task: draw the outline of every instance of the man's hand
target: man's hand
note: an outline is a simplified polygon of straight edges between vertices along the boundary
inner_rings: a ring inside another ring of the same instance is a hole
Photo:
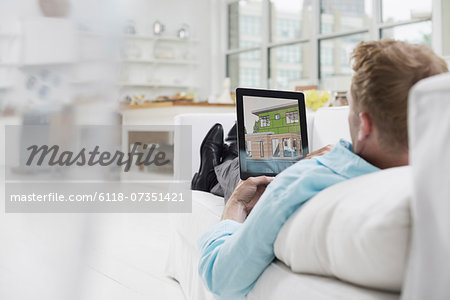
[[[224,212],[222,216],[222,220],[231,219],[241,223],[243,223],[254,206],[258,201],[261,196],[265,190],[267,185],[275,178],[272,177],[261,176],[257,177],[250,177],[244,181],[240,181],[233,193],[229,199],[225,207]]]
[[[316,156],[321,156],[330,152],[334,147],[334,146],[330,144],[328,145],[323,147],[319,149],[308,154],[304,159],[310,159]]]

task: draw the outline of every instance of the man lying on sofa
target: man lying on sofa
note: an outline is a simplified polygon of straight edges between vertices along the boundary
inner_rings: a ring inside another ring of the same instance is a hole
[[[204,234],[199,241],[201,256],[199,264],[199,272],[210,291],[224,299],[233,299],[242,297],[250,290],[257,279],[274,258],[274,243],[281,228],[286,221],[299,207],[318,193],[330,186],[348,179],[379,170],[408,164],[407,105],[408,94],[411,87],[421,79],[448,71],[446,63],[428,48],[424,46],[389,40],[371,42],[362,42],[355,49],[352,56],[354,73],[348,98],[350,103],[349,124],[352,143],[342,140],[332,149],[323,149],[288,168],[273,179],[263,176],[248,179],[239,183],[226,204],[221,221]]]

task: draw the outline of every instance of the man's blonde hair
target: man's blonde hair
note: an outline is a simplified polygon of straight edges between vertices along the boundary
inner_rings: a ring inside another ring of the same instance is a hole
[[[409,90],[419,80],[448,71],[446,63],[443,59],[439,57],[427,46],[414,44],[386,39],[378,41],[362,42],[354,49],[352,56],[354,73],[351,85],[351,94],[356,112],[367,112],[372,117],[374,124],[379,132],[381,144],[393,150],[408,150],[407,115],[407,103]]]

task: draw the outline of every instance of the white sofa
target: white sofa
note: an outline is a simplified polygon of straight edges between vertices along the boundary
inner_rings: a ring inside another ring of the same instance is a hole
[[[308,272],[316,275],[292,272],[303,262],[290,261],[289,255],[296,255],[296,251],[285,249],[283,254],[278,248],[289,244],[292,239],[286,238],[294,232],[301,242],[308,241],[307,237],[300,237],[293,227],[299,214],[290,218],[281,231],[275,246],[276,257],[283,259],[286,264],[277,259],[265,270],[247,296],[246,299],[308,299],[321,300],[342,299],[373,300],[396,299],[412,299],[415,292],[420,290],[420,276],[421,266],[415,267],[424,261],[411,256],[409,266],[406,266],[409,246],[409,239],[411,227],[409,209],[409,202],[411,197],[405,196],[403,200],[389,208],[381,211],[382,217],[370,222],[378,224],[363,227],[369,230],[385,231],[384,222],[397,222],[402,235],[401,241],[398,241],[398,232],[386,234],[376,241],[387,245],[390,238],[400,245],[400,250],[391,248],[376,250],[364,257],[368,264],[380,261],[378,256],[401,255],[404,262],[398,263],[387,260],[386,264],[394,263],[394,267],[379,265],[366,273],[360,273],[364,266],[356,266],[358,259],[358,251],[364,251],[363,247],[340,256],[345,260],[340,262],[338,256],[332,256],[333,260],[326,262],[332,266],[316,266],[317,272]],[[219,222],[224,206],[224,199],[205,192],[193,191],[192,214],[175,214],[171,216],[172,235],[166,274],[178,281],[187,299],[214,299],[214,295],[207,290],[199,277],[197,268],[199,257],[197,240],[206,229]],[[349,139],[347,120],[348,108],[327,108],[308,115],[308,135],[310,142],[310,150],[315,150],[327,144],[334,144],[341,138]],[[199,144],[210,127],[217,122],[224,124],[225,134],[234,122],[234,115],[186,115],[177,116],[177,123],[192,125],[194,143],[192,147],[193,172],[197,171],[199,160]],[[334,190],[326,190],[308,202],[317,204],[326,197],[333,198],[333,193],[341,188],[335,186]],[[441,287],[439,297],[433,297],[433,293],[428,293],[427,299],[450,299],[449,285]],[[404,176],[405,187],[410,190],[410,166],[393,176]],[[394,274],[396,283],[389,282],[389,278],[379,278],[381,274],[372,274],[384,269],[388,269],[386,274]],[[408,275],[407,291],[400,292],[405,268],[408,267]],[[446,246],[445,261],[449,261],[449,234],[445,241],[437,244]],[[347,234],[347,243],[357,243],[358,239],[364,238]],[[319,252],[301,253],[313,260]],[[445,87],[444,81],[449,86],[450,76],[440,80],[440,86]],[[448,271],[441,273],[447,276],[439,282],[449,282]],[[450,116],[450,101],[447,101],[446,114]],[[328,239],[329,252],[336,251],[338,247],[331,247]],[[304,211],[314,211],[314,205],[309,205]],[[370,280],[378,275],[378,281],[371,284]],[[425,232],[415,240],[423,241]],[[342,199],[334,199],[334,205],[339,204]],[[402,209],[400,213],[393,214],[392,210]],[[333,218],[339,216],[339,212],[333,211]],[[445,222],[436,222],[435,226],[442,226]],[[410,120],[410,129],[417,125]],[[351,246],[343,245],[344,253]],[[416,245],[416,252],[425,251]],[[446,95],[446,100],[450,100],[450,91]],[[450,130],[450,125],[447,121],[447,134]],[[420,166],[420,160],[416,156],[415,161]],[[413,201],[421,201],[417,197],[413,196]],[[444,228],[443,232],[449,233],[449,228]],[[382,290],[378,289],[379,285],[387,288]],[[449,190],[444,195],[449,199]],[[438,251],[440,256],[444,255],[442,251]],[[424,290],[430,292],[430,286]],[[401,190],[395,192],[403,195]],[[311,219],[316,222],[319,217]],[[314,232],[313,241],[317,239]],[[426,299],[420,296],[415,299]],[[414,103],[410,103],[410,107],[414,107]],[[437,274],[436,267],[432,270]],[[418,176],[412,176],[416,181]],[[341,206],[340,211],[346,210]],[[387,221],[383,217],[392,219]],[[384,196],[389,197],[386,191]],[[350,256],[354,254],[355,260]]]
[[[223,198],[202,191],[193,191],[192,214],[175,214],[171,216],[172,235],[169,257],[167,267],[167,275],[177,280],[180,284],[187,299],[199,300],[215,298],[204,286],[198,274],[197,268],[199,257],[197,240],[206,229],[219,222],[224,206]],[[305,299],[398,299],[398,295],[365,289],[331,278],[293,273],[286,265],[279,261],[275,261],[265,271],[254,288],[248,295],[247,299],[290,299],[301,296]],[[347,119],[348,107],[322,109],[313,114],[308,114],[308,137],[311,149],[315,150],[328,144],[335,144],[341,137],[350,140]],[[201,141],[211,126],[217,122],[224,125],[225,135],[234,123],[236,114],[183,114],[176,117],[176,124],[192,126],[193,137],[192,152],[192,173],[197,172],[200,160],[199,151]]]

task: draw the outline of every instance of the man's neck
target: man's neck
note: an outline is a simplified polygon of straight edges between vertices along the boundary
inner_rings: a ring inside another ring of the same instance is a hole
[[[373,165],[381,169],[384,169],[396,167],[405,166],[409,164],[409,156],[407,151],[405,152],[397,152],[399,153],[388,152],[377,154],[373,153],[360,156],[364,158],[364,159]]]

